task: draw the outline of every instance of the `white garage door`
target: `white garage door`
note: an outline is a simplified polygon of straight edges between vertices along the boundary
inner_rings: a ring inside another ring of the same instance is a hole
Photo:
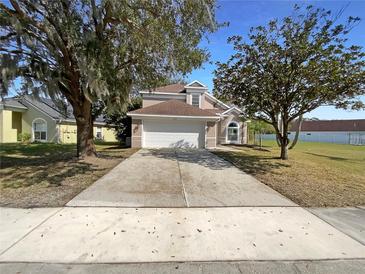
[[[170,120],[149,121],[143,120],[143,147],[151,148],[170,147],[193,148],[204,148],[205,132],[205,122],[190,121]]]

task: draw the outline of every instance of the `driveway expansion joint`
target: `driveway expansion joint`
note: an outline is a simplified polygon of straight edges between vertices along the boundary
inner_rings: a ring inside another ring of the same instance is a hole
[[[178,167],[179,172],[180,182],[182,186],[182,192],[184,200],[186,204],[186,207],[190,207],[187,199],[187,195],[183,179],[181,170],[180,163],[178,157],[177,151],[175,150],[174,152],[176,156],[176,159]]]

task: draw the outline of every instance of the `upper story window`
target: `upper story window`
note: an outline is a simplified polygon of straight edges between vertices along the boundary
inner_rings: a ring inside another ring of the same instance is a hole
[[[192,105],[198,107],[200,107],[200,94],[192,94]]]

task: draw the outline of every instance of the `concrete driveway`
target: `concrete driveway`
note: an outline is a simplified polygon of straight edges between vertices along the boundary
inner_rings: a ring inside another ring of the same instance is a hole
[[[297,206],[295,204],[278,193],[232,165],[226,161],[206,150],[156,149],[152,150],[142,149],[124,161],[86,190],[82,192],[67,204],[67,206],[91,206],[148,207],[198,207],[243,206]]]

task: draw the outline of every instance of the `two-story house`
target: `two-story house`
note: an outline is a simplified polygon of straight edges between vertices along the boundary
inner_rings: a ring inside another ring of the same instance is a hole
[[[151,91],[141,91],[143,102],[142,108],[128,113],[132,120],[132,133],[131,135],[132,147],[158,148],[163,147],[202,148],[214,148],[219,144],[242,144],[247,142],[247,123],[242,120],[242,112],[237,107],[227,105],[210,94],[206,86],[197,81],[193,82],[185,86],[181,84],[174,84],[157,88]]]

